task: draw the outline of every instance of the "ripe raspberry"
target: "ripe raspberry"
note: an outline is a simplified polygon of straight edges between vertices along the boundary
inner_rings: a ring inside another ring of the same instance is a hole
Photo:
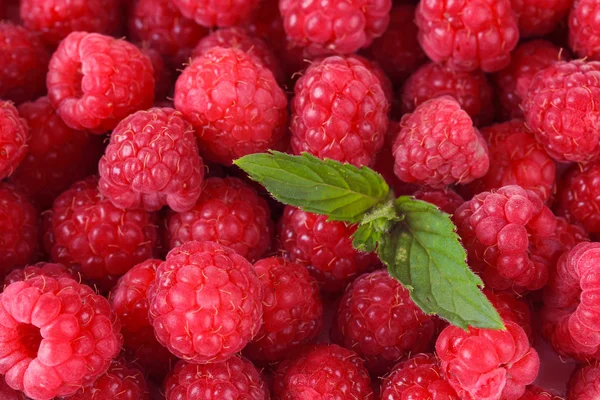
[[[512,8],[517,16],[519,31],[521,38],[536,36],[542,36],[550,33],[555,30],[568,14],[574,0],[511,0]]]
[[[46,74],[50,57],[38,36],[24,28],[8,22],[0,22],[0,57],[0,99],[9,100],[19,103],[32,100],[44,94],[46,90]]]
[[[349,54],[370,45],[374,39],[382,35],[388,26],[392,4],[392,0],[348,0],[343,3],[294,0],[279,0],[279,8],[283,19],[285,31],[292,45],[304,48],[305,54],[309,57],[330,54]]]
[[[91,135],[86,132],[72,129],[65,124],[50,103],[48,97],[42,97],[33,102],[23,103],[19,108],[19,112],[29,127],[31,136],[27,146],[27,153],[24,159],[8,180],[24,192],[43,210],[50,208],[55,198],[75,182],[82,179],[96,171],[98,163],[104,148],[103,137]]]
[[[229,1],[217,0],[173,0],[174,3],[185,17],[195,20],[195,22],[203,26],[210,27],[216,26],[225,27],[239,25],[249,19],[254,9],[258,7],[260,0],[233,0]]]
[[[581,365],[574,371],[568,383],[568,387],[567,400],[592,400],[597,399],[600,394],[600,365],[596,362],[589,365]]]
[[[323,323],[323,305],[319,295],[318,285],[315,279],[310,276],[307,269],[302,265],[288,261],[279,257],[273,257],[260,260],[253,265],[262,284],[264,292],[263,299],[263,325],[252,342],[244,350],[244,354],[253,361],[274,362],[281,360],[304,344],[311,342],[320,333]]]
[[[153,257],[158,242],[157,215],[141,210],[121,210],[114,206],[109,200],[101,198],[97,188],[97,178],[89,177],[84,180],[77,182],[55,200],[52,208],[45,214],[45,227],[44,242],[46,249],[52,260],[82,272],[85,277],[95,282],[103,289],[110,289],[118,278],[138,263]]]
[[[373,400],[374,396],[368,372],[363,364],[363,360],[354,352],[336,345],[321,344],[308,347],[298,355],[281,363],[275,372],[273,388],[274,399],[282,400],[311,399],[340,399]]]
[[[154,329],[148,318],[149,305],[147,298],[148,289],[155,279],[156,270],[162,261],[155,259],[149,259],[135,266],[120,278],[110,294],[109,301],[114,311],[121,322],[125,348],[133,359],[143,366],[145,371],[159,380],[163,379],[166,374],[174,364],[175,358],[166,348],[159,344],[154,334]]]
[[[80,277],[68,268],[61,264],[41,262],[32,265],[28,265],[23,268],[12,270],[4,279],[4,287],[16,282],[22,281],[26,281],[38,276],[44,276],[56,279],[58,280],[62,278],[70,278],[77,281],[80,281]]]
[[[583,60],[577,60],[568,62],[557,62],[540,71],[532,78],[527,94],[524,98],[523,103],[524,112],[528,126],[534,133],[538,142],[544,146],[549,155],[559,162],[588,162],[600,156],[600,129],[597,123],[598,104],[600,100],[600,62],[587,62]]]
[[[532,344],[535,336],[532,314],[532,307],[529,301],[524,297],[517,297],[514,293],[507,291],[495,291],[486,287],[483,291],[487,298],[498,312],[501,318],[505,321],[510,321],[514,322],[520,326],[528,337]]]
[[[459,398],[454,390],[442,376],[439,366],[439,362],[435,356],[431,354],[419,354],[407,360],[399,363],[398,363],[391,372],[383,381],[381,392],[381,400],[428,400],[432,399],[449,400],[459,400]]]
[[[237,253],[251,261],[257,260],[269,249],[272,240],[273,224],[270,218],[270,210],[266,201],[258,195],[254,189],[239,179],[231,177],[227,178],[208,178],[199,200],[191,210],[178,213],[169,211],[165,223],[165,242],[169,250],[192,240],[201,241],[214,241],[235,250]]]
[[[125,209],[144,209],[148,211],[157,211],[166,205],[176,211],[186,211],[191,209],[200,196],[204,174],[204,165],[198,151],[193,128],[183,117],[181,113],[171,108],[152,108],[145,111],[139,111],[123,119],[112,132],[108,146],[99,164],[99,191],[117,207]]]
[[[209,400],[233,399],[246,400],[269,400],[269,391],[258,370],[247,359],[237,356],[233,356],[223,362],[202,365],[192,364],[182,360],[177,364],[165,383],[166,400],[198,400],[202,399]]]
[[[27,146],[30,139],[31,135],[27,121],[20,116],[18,111],[10,101],[0,101],[0,179],[3,179],[11,175],[23,160],[27,153]]]
[[[425,201],[435,205],[443,211],[449,214],[454,214],[457,208],[462,205],[465,201],[460,195],[450,188],[437,189],[421,188],[411,195],[417,199]]]
[[[157,269],[155,282],[147,294],[150,308],[149,313],[158,341],[178,357],[194,363],[211,363],[224,361],[242,349],[257,333],[262,323],[262,286],[251,264],[232,250],[214,242],[204,242],[190,241],[170,251],[165,260]]]
[[[494,72],[500,70],[508,65],[510,61],[510,53],[517,44],[519,37],[516,16],[511,7],[510,0],[465,0],[458,2],[432,1],[421,1],[417,7],[416,14],[416,23],[419,28],[419,40],[423,49],[430,59],[436,62],[446,61],[451,69],[463,71],[473,71],[479,68],[485,72]]]
[[[422,103],[413,113],[405,114],[401,119],[393,149],[395,159],[394,172],[404,182],[440,187],[456,183],[463,184],[485,175],[489,166],[488,150],[485,141],[477,129],[473,127],[472,121],[466,112],[461,109],[459,103],[449,96],[442,96]]]
[[[92,289],[69,278],[56,279],[45,276],[38,276],[31,279],[11,284],[0,295],[0,344],[3,350],[0,371],[9,386],[37,400],[51,399],[57,396],[68,396],[77,391],[79,387],[90,385],[109,368],[110,363],[120,350],[122,338],[119,332],[120,326],[106,299],[94,293]]]
[[[123,359],[117,359],[112,362],[110,367],[106,373],[102,375],[89,387],[79,389],[69,400],[94,400],[98,399],[131,400],[151,400],[149,387],[143,374],[138,368],[130,365]]]
[[[109,35],[116,33],[120,25],[121,13],[119,0],[92,0],[75,2],[64,0],[20,0],[20,16],[24,26],[32,31],[39,33],[41,39],[50,46],[55,46],[72,32],[79,31],[97,32]]]
[[[408,78],[399,94],[401,99],[402,114],[414,112],[416,107],[428,100],[445,95],[451,96],[459,103],[461,108],[468,113],[477,126],[485,126],[493,120],[494,115],[493,90],[484,73],[480,71],[466,72],[457,72],[442,64],[428,63],[420,68]]]
[[[600,59],[600,31],[597,20],[600,15],[600,2],[597,0],[576,0],[569,14],[569,45],[573,52],[580,57],[595,60]]]
[[[547,260],[547,264],[552,268],[555,266],[559,258],[563,253],[572,249],[576,245],[581,242],[586,242],[590,240],[586,231],[579,225],[569,223],[564,217],[556,217],[557,225],[554,234],[548,237],[541,238],[535,237],[531,237],[532,245],[532,251],[536,256],[541,257]]]
[[[232,160],[251,153],[261,152],[274,147],[282,140],[287,128],[287,100],[284,92],[277,84],[271,71],[257,59],[239,49],[216,47],[193,60],[192,64],[185,68],[176,83],[175,92],[175,105],[193,125],[196,129],[200,149],[206,157],[212,161],[231,166]]]
[[[500,115],[503,119],[508,120],[515,118],[523,118],[523,110],[521,106],[522,100],[526,97],[529,86],[534,75],[538,72],[557,62],[568,58],[564,50],[545,40],[534,40],[520,44],[512,54],[510,64],[492,76],[495,84],[495,93],[499,100],[499,105]]]
[[[100,134],[113,129],[123,118],[136,111],[150,107],[153,103],[155,86],[152,66],[149,59],[134,45],[121,39],[117,39],[97,33],[73,32],[62,41],[51,58],[47,78],[48,95],[52,104],[66,124],[73,129],[86,130]]]
[[[189,59],[192,50],[199,40],[207,34],[206,29],[198,25],[194,21],[183,16],[172,0],[137,0],[134,4],[129,17],[129,33],[133,40],[145,43],[151,48],[156,50],[167,60],[170,65],[179,67]]]
[[[593,163],[582,166],[576,165],[572,166],[567,174],[563,179],[559,193],[559,197],[558,214],[566,216],[568,220],[581,224],[589,233],[596,233],[600,232],[600,215],[597,211],[600,201],[600,163]]]
[[[436,343],[436,350],[440,359],[441,369],[450,384],[463,400],[475,400],[494,399],[517,400],[525,391],[525,387],[533,382],[537,376],[540,362],[536,349],[531,348],[527,336],[521,327],[511,321],[505,321],[506,330],[495,330],[470,328],[468,332],[454,326],[449,326],[442,331]]]
[[[556,228],[556,219],[551,210],[543,204],[540,198],[533,192],[514,185],[502,187],[495,192],[482,192],[461,206],[454,215],[454,221],[464,245],[468,252],[469,266],[476,272],[481,274],[486,285],[493,289],[502,290],[511,288],[516,291],[535,290],[542,288],[548,280],[548,266],[546,260],[534,253],[532,243],[535,237],[542,240],[553,235]]]
[[[328,158],[342,162],[347,162],[357,166],[370,165],[383,144],[388,125],[387,115],[389,107],[381,81],[374,71],[373,67],[354,56],[344,57],[332,56],[312,64],[297,82],[294,91],[294,98],[292,102],[291,137],[292,150],[297,154],[306,151],[320,158]]]
[[[532,385],[528,386],[523,396],[518,399],[520,400],[564,400],[560,397],[547,390]],[[591,398],[587,400],[592,400]]]
[[[424,314],[410,299],[409,291],[405,288],[384,269],[360,276],[348,286],[340,303],[330,337],[334,342],[354,351],[366,361],[366,366],[373,375],[380,376],[386,373],[403,357],[431,350],[435,334],[438,332],[438,318]]]
[[[0,379],[0,397],[4,400],[30,400],[21,392],[13,389],[9,386],[6,383],[3,376]]]
[[[351,235],[355,232],[357,226],[334,221],[328,221],[327,216],[312,214],[290,206],[286,206],[283,216],[279,222],[279,235],[283,249],[287,252],[287,256],[293,261],[305,265],[326,292],[340,292],[357,276],[380,265],[379,261],[376,255],[372,253],[368,254],[359,252],[353,248]]]

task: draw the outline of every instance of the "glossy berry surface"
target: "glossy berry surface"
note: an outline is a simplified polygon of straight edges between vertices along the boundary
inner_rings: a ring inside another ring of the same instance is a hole
[[[63,265],[55,263],[40,262],[35,264],[25,266],[25,267],[12,270],[4,279],[4,287],[16,282],[29,280],[39,276],[44,276],[56,279],[65,278],[70,278],[77,281],[81,281],[79,275]]]
[[[12,175],[17,167],[21,164],[27,153],[27,145],[31,137],[30,130],[26,120],[22,118],[17,109],[11,101],[0,101],[0,178],[2,179]]]
[[[235,0],[231,1],[213,0],[173,0],[174,3],[185,17],[195,20],[199,24],[206,27],[218,26],[223,27],[238,25],[248,20],[255,8],[258,7],[260,0]]]
[[[600,15],[600,3],[596,0],[576,0],[574,3],[569,15],[569,45],[574,52],[581,58],[588,58],[592,60],[598,60],[600,57],[600,29],[597,24],[597,19]]]
[[[598,386],[600,382],[600,367],[597,363],[593,363],[590,365],[581,365],[574,371],[568,383],[567,400],[592,400],[596,398],[600,395],[600,389]]]
[[[559,214],[566,216],[568,220],[581,224],[588,232],[593,233],[600,232],[600,218],[596,212],[596,207],[600,202],[600,165],[596,163],[590,163],[581,168],[577,166],[573,166],[569,171],[563,181],[559,193],[559,204],[557,209]]]

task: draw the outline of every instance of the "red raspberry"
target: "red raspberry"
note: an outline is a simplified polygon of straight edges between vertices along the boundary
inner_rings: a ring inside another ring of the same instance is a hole
[[[237,356],[232,357],[223,362],[202,365],[192,364],[182,360],[177,364],[165,383],[165,400],[220,400],[225,398],[229,399],[250,400],[269,400],[269,391],[258,370],[247,359]]]
[[[281,360],[304,344],[311,342],[320,333],[323,323],[323,305],[319,295],[318,285],[315,279],[310,276],[307,269],[302,265],[288,261],[279,257],[273,257],[260,260],[254,264],[255,270],[263,286],[264,293],[263,300],[263,325],[252,342],[244,350],[244,354],[254,361],[276,362]]]
[[[306,151],[320,158],[328,158],[343,162],[351,163],[357,166],[370,165],[383,144],[388,125],[388,114],[389,105],[381,81],[370,64],[354,56],[343,57],[331,56],[311,65],[295,85],[292,109],[291,129],[292,133],[291,146],[296,155]]]
[[[539,143],[535,139],[524,123],[519,119],[482,128],[481,132],[488,142],[490,167],[486,175],[472,183],[469,188],[474,194],[486,191],[491,191],[507,185],[517,185],[534,192],[545,202],[550,202],[555,190],[556,165]]]
[[[565,50],[559,48],[549,41],[543,40],[534,40],[520,44],[512,54],[510,64],[492,76],[495,84],[495,93],[499,99],[499,109],[502,118],[508,120],[514,118],[523,118],[522,99],[526,97],[529,86],[533,77],[536,73],[565,58]]]
[[[287,128],[287,100],[284,92],[277,84],[271,71],[256,58],[239,49],[216,47],[193,60],[192,64],[186,67],[177,81],[175,89],[175,106],[195,127],[203,155],[212,161],[231,166],[232,160],[248,154],[265,151],[277,145],[283,137]]]
[[[589,365],[581,365],[572,374],[568,383],[568,387],[567,400],[596,400],[600,394],[600,366],[597,362]]]
[[[178,357],[194,363],[211,363],[224,361],[242,349],[257,333],[262,323],[262,286],[251,264],[232,250],[214,242],[204,242],[190,241],[170,251],[165,260],[157,269],[155,282],[147,294],[150,304],[150,316],[158,341]]]
[[[535,237],[531,238],[534,254],[547,260],[547,265],[553,268],[561,255],[565,252],[570,250],[576,245],[581,242],[586,242],[590,240],[586,231],[579,225],[569,223],[564,217],[556,217],[557,225],[554,234],[548,237],[541,238]]]
[[[441,362],[441,368],[449,383],[463,400],[484,400],[491,399],[518,400],[525,391],[525,387],[533,382],[538,374],[540,362],[538,354],[535,349],[531,348],[527,336],[521,327],[511,321],[505,321],[506,330],[495,330],[470,328],[468,332],[454,326],[449,326],[442,331],[436,343],[436,350]]]
[[[124,359],[117,359],[112,362],[110,367],[106,373],[102,375],[89,387],[79,389],[69,400],[94,400],[98,399],[131,400],[151,400],[148,384],[142,372],[136,367],[130,366]]]
[[[600,29],[597,21],[600,16],[600,2],[597,0],[576,0],[569,14],[569,45],[573,52],[580,57],[595,60],[600,59]]]
[[[361,276],[348,286],[340,303],[332,330],[331,335],[334,342],[354,351],[366,361],[366,366],[373,375],[380,376],[386,373],[403,357],[431,350],[435,334],[438,332],[438,319],[422,312],[411,300],[409,292],[394,278],[390,276],[386,270],[379,270]]]
[[[528,386],[523,396],[518,399],[520,400],[563,400],[563,398],[556,395],[551,392],[536,386],[530,385],[532,386]],[[587,400],[592,400],[591,398]],[[585,399],[580,399],[583,400]]]
[[[3,179],[11,175],[22,162],[27,153],[27,146],[31,136],[30,130],[26,120],[22,118],[11,101],[0,101],[0,179]]]
[[[176,211],[186,211],[191,209],[199,198],[205,171],[203,161],[199,155],[193,128],[183,117],[181,113],[171,108],[152,108],[145,111],[139,111],[123,119],[112,132],[108,146],[99,164],[99,191],[116,206],[125,209],[144,209],[148,211],[157,211],[166,205]]]
[[[568,220],[581,224],[589,233],[600,233],[600,215],[597,211],[600,201],[600,163],[593,163],[582,166],[576,165],[572,166],[567,174],[563,179],[559,193],[559,198],[558,213],[567,217]]]
[[[449,400],[460,400],[455,391],[442,376],[439,366],[439,362],[435,356],[430,354],[419,354],[407,360],[399,363],[398,363],[391,372],[383,381],[381,392],[381,400],[428,400],[432,399]]]
[[[225,27],[239,25],[249,19],[254,9],[258,7],[260,0],[233,0],[229,1],[217,0],[172,0],[186,18],[192,19],[202,26],[210,27],[214,26]]]
[[[524,331],[529,339],[532,344],[535,336],[532,314],[532,307],[529,301],[523,297],[518,297],[513,292],[505,291],[495,291],[486,287],[483,291],[487,298],[498,312],[501,318],[505,321],[512,321],[519,325]]]
[[[566,62],[557,62],[540,71],[532,78],[527,94],[523,100],[523,107],[528,127],[533,131],[537,139],[545,148],[549,155],[559,162],[588,162],[600,156],[600,131],[595,116],[598,112],[600,100],[600,62],[588,62],[581,60]]]
[[[50,57],[38,36],[24,28],[8,22],[0,22],[0,57],[0,98],[18,103],[33,100],[45,93],[46,89],[46,74]]]
[[[92,0],[84,1],[52,0],[20,0],[20,16],[25,27],[35,32],[39,32],[41,39],[50,46],[55,46],[72,32],[83,31],[111,34],[116,33],[120,25],[121,13],[119,0]]]
[[[340,399],[373,400],[374,396],[368,372],[363,364],[363,360],[355,353],[339,346],[322,344],[309,347],[295,357],[282,362],[277,369],[274,378],[273,390],[274,398],[278,400],[313,399]]]
[[[19,166],[11,176],[9,181],[28,195],[43,210],[50,208],[55,198],[75,182],[84,178],[95,171],[104,148],[103,137],[91,135],[86,132],[72,129],[65,124],[50,103],[47,97],[42,97],[35,101],[24,103],[19,107],[19,112],[30,128],[31,137],[27,146],[27,154]]]
[[[67,125],[74,129],[85,130],[100,134],[113,129],[123,118],[138,110],[149,108],[153,104],[155,86],[151,62],[137,47],[126,41],[95,33],[73,32],[62,41],[51,58],[47,77],[48,95],[52,104]]]
[[[513,10],[517,16],[519,31],[521,38],[536,36],[542,36],[550,33],[555,30],[568,14],[574,0],[511,0]]]
[[[357,225],[347,225],[343,222],[329,221],[326,216],[309,213],[290,206],[286,206],[283,216],[279,222],[279,235],[283,248],[291,260],[305,265],[326,292],[339,292],[358,275],[380,265],[379,261],[376,255],[372,253],[368,254],[359,252],[352,246],[352,235],[357,229]]]
[[[156,340],[154,333],[154,329],[148,318],[149,305],[147,298],[147,291],[155,279],[156,270],[162,261],[155,259],[149,259],[135,266],[120,278],[118,282],[111,292],[109,299],[111,306],[121,322],[125,348],[131,356],[152,376],[160,380],[169,372],[176,358]]]
[[[194,21],[183,16],[172,0],[137,0],[133,6],[129,19],[129,33],[133,40],[146,43],[149,47],[158,51],[171,65],[179,67],[189,59],[192,50],[201,38],[207,34],[206,29],[198,25]]]
[[[101,198],[97,188],[97,178],[90,177],[76,183],[58,197],[45,216],[46,230],[44,236],[45,247],[52,260],[81,271],[84,276],[98,284],[103,289],[110,289],[118,278],[138,263],[152,257],[158,242],[157,215],[141,210],[122,210],[114,206],[109,200]]]
[[[270,218],[270,210],[266,201],[258,195],[254,189],[239,179],[230,177],[225,179],[219,178],[208,178],[199,200],[191,210],[179,213],[169,212],[166,219],[165,242],[169,249],[176,247],[193,240],[201,241],[214,241],[235,250],[237,253],[251,261],[258,259],[269,249],[272,241],[273,224]]]
[[[543,204],[540,198],[533,192],[514,185],[499,188],[497,192],[482,192],[461,206],[454,215],[454,220],[469,257],[469,266],[476,272],[481,274],[486,285],[494,289],[502,290],[511,288],[516,291],[541,289],[548,280],[548,266],[546,261],[533,252],[532,242],[536,237],[542,240],[554,234],[556,227],[556,219],[551,210]]]
[[[421,188],[411,195],[417,199],[425,201],[435,205],[443,211],[449,214],[454,214],[457,208],[462,205],[465,201],[460,195],[450,188],[437,189],[425,188]]]
[[[416,23],[419,28],[419,40],[423,49],[430,59],[436,62],[446,61],[452,69],[464,71],[473,71],[479,68],[485,72],[495,72],[507,66],[510,61],[510,53],[517,44],[519,37],[516,16],[511,7],[510,0],[464,0],[459,2],[433,1],[421,1],[417,7],[416,16]]]
[[[80,281],[80,277],[68,268],[61,264],[41,262],[32,265],[28,265],[23,268],[12,270],[4,279],[4,287],[16,282],[22,281],[26,281],[38,276],[44,276],[56,279],[66,278],[70,278],[77,281]]]
[[[106,299],[94,293],[92,289],[69,278],[54,279],[43,275],[27,280],[14,283],[8,286],[0,296],[0,344],[2,348],[2,359],[0,363],[0,374],[5,375],[6,383],[14,389],[24,391],[26,395],[38,400],[52,399],[56,396],[69,396],[83,386],[90,385],[109,368],[110,363],[120,350],[122,338],[119,332],[120,326]]]
[[[4,400],[30,400],[21,392],[13,389],[5,383],[4,377],[0,377],[0,397]]]
[[[485,126],[493,120],[494,115],[493,90],[484,73],[480,71],[466,72],[457,72],[444,65],[433,63],[428,63],[420,68],[408,78],[400,92],[402,113],[410,113],[415,111],[416,107],[428,100],[445,95],[451,96],[459,103],[461,108],[468,113],[476,125]]]
[[[460,108],[460,103],[448,96],[442,96],[425,102],[417,107],[413,113],[405,114],[399,124],[398,133],[393,146],[393,151],[395,159],[394,171],[397,177],[405,182],[440,187],[455,183],[463,184],[485,175],[489,166],[488,150],[485,141],[477,129],[473,127],[473,122],[466,112]]]

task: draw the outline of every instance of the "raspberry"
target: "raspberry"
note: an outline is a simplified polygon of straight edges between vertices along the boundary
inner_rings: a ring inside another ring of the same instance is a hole
[[[106,299],[94,293],[92,289],[69,278],[56,279],[45,276],[38,276],[31,279],[10,284],[0,295],[0,339],[2,350],[0,374],[5,375],[6,382],[11,388],[22,391],[28,396],[38,400],[52,399],[56,396],[68,396],[77,391],[79,387],[90,385],[109,368],[110,362],[119,352],[122,341],[118,320],[112,312]]]
[[[31,136],[27,121],[20,116],[18,111],[10,101],[0,101],[0,179],[3,179],[11,175],[17,167],[21,164],[27,153],[27,146]]]
[[[564,217],[556,217],[557,223],[556,229],[553,235],[544,238],[532,237],[533,253],[547,260],[547,265],[554,267],[560,256],[565,252],[571,250],[578,243],[590,240],[586,231],[579,225],[569,223]]]
[[[229,399],[250,400],[266,400],[270,399],[268,389],[259,372],[248,360],[237,356],[233,356],[224,362],[197,365],[181,361],[177,364],[165,383],[166,399],[171,400],[185,399],[190,400],[220,400],[225,398]]]
[[[455,71],[444,65],[432,63],[428,63],[420,68],[408,78],[399,94],[401,101],[402,114],[414,112],[416,107],[428,100],[445,95],[451,96],[459,103],[461,108],[468,113],[476,125],[484,126],[490,123],[494,118],[493,90],[484,73],[480,71],[466,72]]]
[[[592,400],[597,399],[600,394],[600,366],[597,362],[589,365],[581,365],[574,371],[568,383],[568,387],[567,400]]]
[[[573,52],[580,57],[595,60],[600,59],[600,30],[598,26],[597,20],[600,15],[600,3],[596,0],[576,0],[569,14],[569,45]]]
[[[388,372],[402,357],[431,350],[434,336],[438,331],[438,319],[424,313],[411,301],[409,292],[394,278],[390,276],[386,270],[380,270],[361,276],[348,286],[340,302],[331,335],[334,342],[354,351],[366,361],[366,366],[373,375],[380,376]]]
[[[171,368],[175,358],[166,348],[159,344],[154,334],[154,329],[148,318],[149,307],[147,297],[148,289],[155,279],[156,270],[162,261],[155,259],[149,259],[135,266],[120,278],[110,294],[109,301],[114,311],[121,322],[124,341],[124,347],[128,352],[150,375],[161,380]]]
[[[30,400],[21,392],[13,389],[5,383],[4,377],[0,377],[0,397],[4,400]]]
[[[521,38],[536,36],[542,36],[551,33],[566,17],[574,0],[511,0],[512,8],[517,16],[519,31]]]
[[[527,336],[521,327],[514,322],[505,320],[506,330],[495,330],[470,328],[468,332],[454,326],[450,326],[444,329],[437,340],[436,347],[437,354],[440,358],[441,369],[450,384],[463,400],[477,400],[494,399],[517,400],[525,393],[525,387],[533,382],[537,376],[540,363],[539,357],[535,349],[531,348]]]
[[[117,208],[134,209],[142,208],[148,211],[159,211],[165,204],[176,211],[186,211],[192,208],[200,195],[204,174],[204,164],[199,155],[193,128],[183,117],[181,113],[171,108],[152,108],[146,111],[139,111],[123,119],[112,132],[108,146],[99,164],[99,192],[110,200]]]
[[[103,289],[110,289],[118,278],[138,263],[152,257],[158,242],[157,215],[141,210],[122,210],[114,206],[109,200],[101,198],[97,188],[97,178],[89,177],[84,180],[77,182],[55,200],[52,208],[45,214],[45,227],[44,242],[46,249],[52,260],[82,272],[85,277],[95,282]]]
[[[173,0],[174,3],[185,17],[195,20],[195,22],[203,26],[210,27],[214,26],[225,27],[238,25],[248,20],[255,8],[258,7],[260,0],[229,0],[225,1],[221,0]]]
[[[146,43],[149,47],[156,50],[173,66],[180,66],[189,59],[192,50],[199,40],[207,34],[206,29],[198,25],[194,21],[183,16],[172,0],[137,0],[133,6],[129,19],[129,33],[133,40]]]
[[[318,157],[351,163],[357,166],[370,165],[383,144],[388,125],[387,115],[389,107],[381,81],[371,66],[355,56],[342,57],[338,56],[331,56],[311,65],[295,85],[294,98],[292,102],[291,137],[292,150],[297,154],[306,151]]]
[[[50,57],[38,36],[26,29],[8,22],[0,22],[0,57],[0,99],[9,100],[19,103],[32,100],[44,94],[46,90],[46,74]]]
[[[523,297],[517,297],[514,293],[506,291],[495,291],[486,287],[483,291],[487,298],[498,312],[501,318],[505,321],[510,321],[514,322],[520,326],[528,337],[530,342],[533,343],[534,337],[534,333],[532,311],[532,307],[529,301]]]
[[[566,62],[557,62],[540,71],[532,78],[527,94],[523,100],[524,113],[528,127],[534,132],[537,141],[543,145],[550,156],[560,162],[588,162],[600,156],[600,129],[596,121],[599,107],[597,105],[600,100],[600,62],[588,62],[581,60]]]
[[[230,177],[225,179],[219,178],[209,178],[198,201],[191,210],[179,213],[169,212],[165,222],[165,242],[170,249],[192,240],[203,241],[213,241],[230,248],[251,261],[258,259],[269,249],[272,240],[273,224],[270,218],[270,210],[266,201],[258,195],[254,189],[239,179]]]
[[[352,247],[352,234],[357,230],[357,225],[347,225],[342,222],[328,221],[327,216],[312,214],[290,206],[286,206],[283,216],[279,222],[279,235],[283,248],[291,260],[306,266],[325,291],[332,292],[339,292],[358,275],[380,265],[378,258],[375,254],[360,253]]]
[[[373,400],[374,396],[368,372],[364,366],[361,358],[354,352],[336,345],[327,345],[323,344],[308,347],[298,355],[281,363],[275,373],[273,388],[274,398],[282,400],[307,399],[340,399]]]
[[[437,189],[423,188],[414,192],[412,196],[417,199],[425,201],[435,205],[443,211],[449,214],[454,214],[457,208],[462,205],[465,201],[460,195],[453,190],[449,188]]]
[[[69,128],[63,121],[51,105],[47,97],[42,97],[33,102],[23,103],[19,108],[19,113],[28,124],[31,136],[27,146],[27,155],[15,171],[10,177],[9,181],[24,192],[43,210],[50,208],[55,198],[74,183],[95,172],[104,147],[102,137]]]
[[[242,349],[257,333],[262,323],[262,286],[251,264],[232,250],[214,242],[204,242],[190,241],[170,251],[165,260],[157,269],[155,282],[147,294],[150,308],[149,313],[158,341],[178,357],[194,363],[212,363],[224,361]]]
[[[518,399],[520,400],[563,400],[562,398],[550,392],[536,386],[528,386],[523,396]]]
[[[97,32],[109,35],[115,33],[120,25],[121,13],[119,0],[92,0],[75,2],[64,0],[20,0],[20,16],[25,27],[35,32],[39,32],[41,39],[50,46],[55,46],[72,32],[79,31]]]
[[[469,266],[475,271],[481,274],[486,285],[494,289],[502,290],[511,288],[516,291],[535,290],[542,288],[548,280],[548,266],[546,261],[533,252],[532,240],[542,240],[553,235],[556,228],[556,219],[551,210],[543,204],[540,198],[533,192],[514,185],[501,187],[497,192],[482,192],[461,206],[454,215],[454,221],[464,245],[468,252]]]
[[[479,193],[485,191],[491,191],[507,185],[517,185],[534,192],[545,202],[550,202],[555,190],[555,183],[556,169],[554,161],[550,158],[541,145],[537,143],[532,134],[521,120],[514,120],[494,125],[482,129],[481,132],[488,142],[489,149],[490,167],[486,175],[470,184],[470,188],[473,193]]]
[[[148,384],[142,372],[138,368],[128,365],[126,361],[122,359],[117,359],[112,362],[110,367],[106,373],[102,375],[89,387],[79,389],[69,400],[88,400],[103,399],[126,400],[151,400]]]
[[[489,166],[488,151],[485,141],[477,129],[473,127],[472,120],[465,111],[461,109],[459,103],[449,96],[442,96],[425,102],[417,107],[413,113],[405,114],[399,124],[398,133],[393,146],[393,151],[395,160],[394,171],[397,177],[405,182],[428,185],[434,187],[441,187],[455,183],[463,184],[485,175]]]
[[[277,145],[283,137],[287,128],[287,100],[284,92],[277,84],[271,71],[256,58],[239,49],[215,47],[193,60],[192,64],[184,69],[175,86],[175,105],[193,125],[196,129],[200,148],[205,156],[212,161],[231,166],[232,160],[248,154],[264,151]]]
[[[80,281],[80,277],[68,268],[61,264],[41,262],[33,265],[28,265],[23,268],[12,270],[4,279],[4,287],[16,282],[22,281],[26,281],[38,276],[44,276],[56,279],[58,280],[62,278],[70,278],[77,281]]]
[[[510,64],[492,76],[495,84],[495,93],[499,99],[499,104],[500,116],[504,119],[523,118],[522,99],[526,97],[529,86],[533,77],[536,73],[565,58],[565,50],[559,48],[550,42],[545,40],[534,40],[520,44],[512,54]]]
[[[310,276],[307,269],[302,265],[285,260],[279,257],[273,257],[260,260],[253,265],[262,284],[264,292],[263,301],[263,325],[252,342],[244,350],[244,354],[254,361],[264,361],[273,362],[281,360],[304,344],[309,343],[320,333],[323,323],[323,305],[319,295],[319,290],[316,280]]]
[[[73,32],[62,41],[51,58],[47,78],[48,95],[52,104],[66,124],[73,129],[86,130],[100,134],[115,128],[118,122],[133,112],[150,107],[153,103],[155,86],[151,62],[137,47],[126,41],[95,33]]]
[[[519,37],[516,17],[511,7],[510,0],[465,0],[458,2],[434,1],[421,1],[417,7],[416,14],[416,23],[419,28],[419,40],[423,49],[430,59],[436,62],[446,61],[451,69],[463,71],[473,71],[479,68],[485,72],[494,72],[500,70],[508,65],[510,61],[510,53],[517,44]]]
[[[593,163],[582,166],[574,165],[563,179],[562,186],[559,192],[559,198],[558,213],[567,217],[570,221],[581,224],[589,233],[596,233],[600,232],[600,216],[597,212],[597,208],[600,204],[600,164]]]
[[[432,399],[455,400],[459,400],[459,398],[454,390],[442,376],[439,366],[439,363],[435,356],[430,354],[419,354],[411,358],[396,365],[390,374],[386,376],[383,382],[381,392],[381,399],[390,400],[428,400]]]

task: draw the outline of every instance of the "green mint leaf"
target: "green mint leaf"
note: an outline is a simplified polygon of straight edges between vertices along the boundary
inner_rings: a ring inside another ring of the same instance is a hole
[[[378,247],[378,253],[382,261],[388,266],[389,272],[410,290],[413,301],[427,314],[437,314],[454,325],[466,329],[470,326],[479,328],[504,329],[502,321],[496,310],[481,291],[482,281],[466,265],[466,255],[449,215],[444,213],[432,204],[401,195],[395,202],[396,211],[405,218],[396,224],[389,234],[382,237]]]
[[[388,199],[389,188],[384,179],[374,171],[365,167],[361,168],[331,160],[322,160],[306,153],[296,156],[274,151],[270,153],[262,153],[247,155],[233,162],[248,174],[250,178],[262,184],[271,194],[275,198],[283,203],[296,206],[306,211],[326,215],[332,220],[354,223],[359,222],[365,213],[378,204]]]
[[[401,219],[396,210],[393,201],[389,201],[378,205],[365,214],[353,236],[353,246],[358,250],[364,252],[371,252],[375,250],[378,242],[381,242],[383,236],[388,234],[395,222]]]

